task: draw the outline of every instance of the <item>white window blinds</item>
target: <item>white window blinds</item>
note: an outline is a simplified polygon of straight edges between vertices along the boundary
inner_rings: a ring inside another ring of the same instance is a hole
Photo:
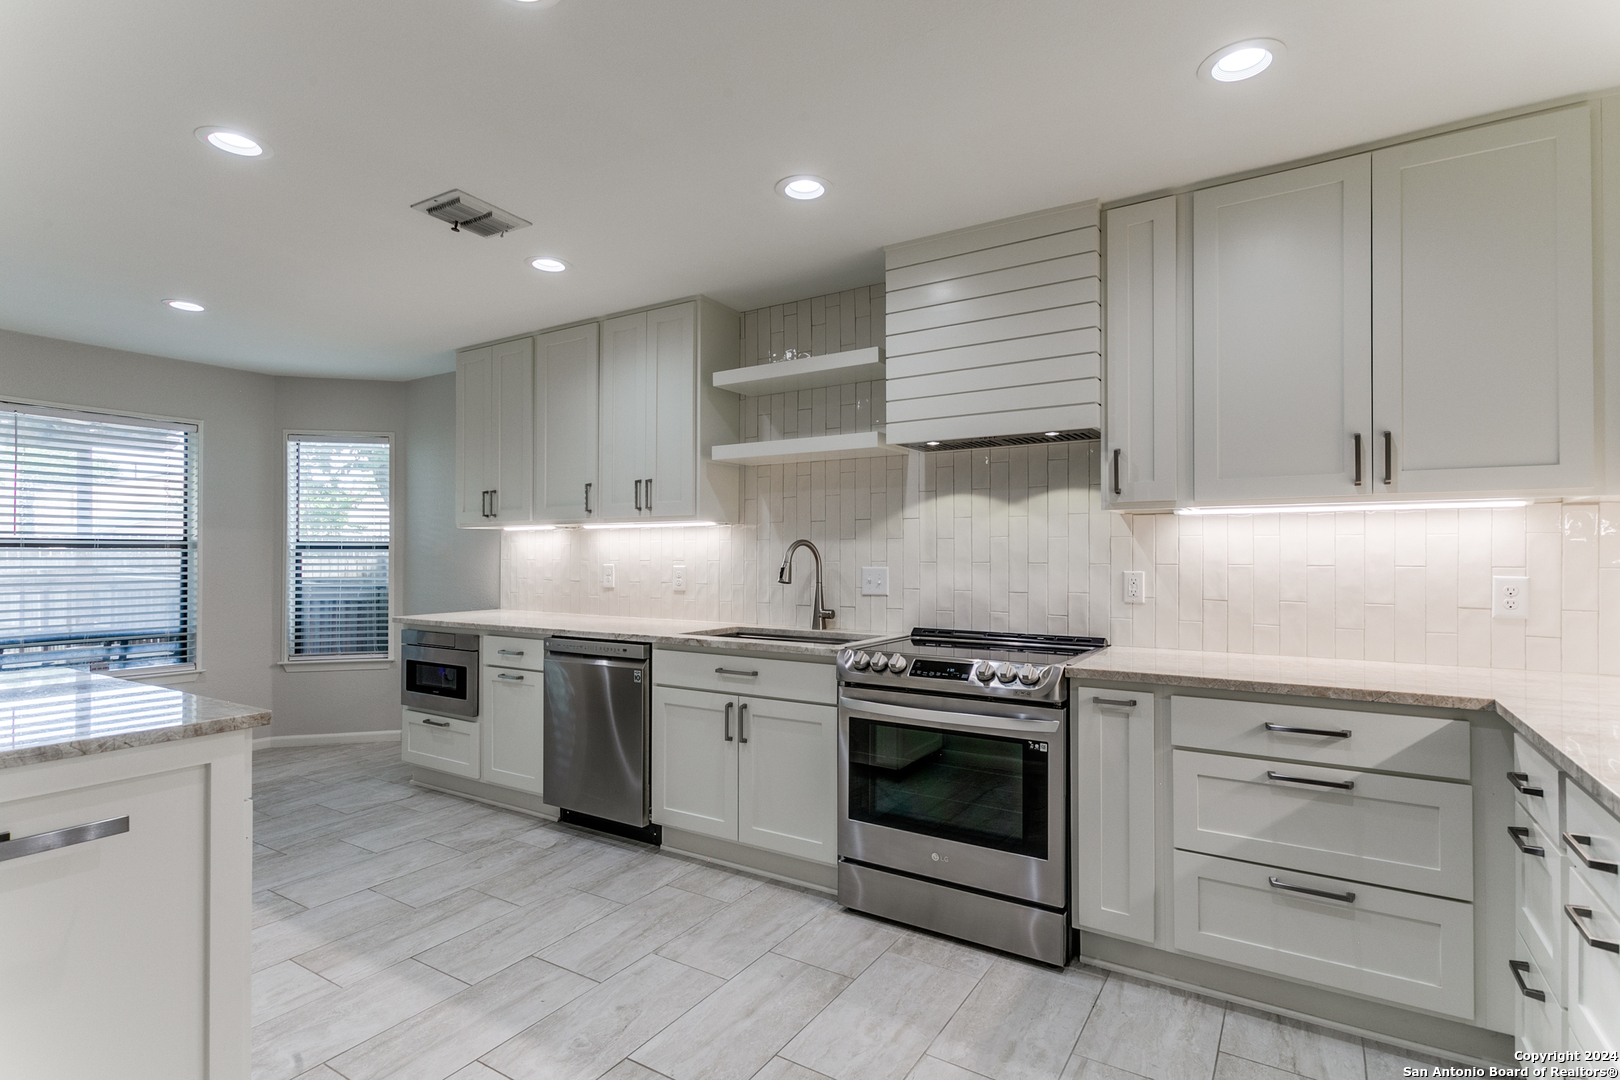
[[[288,658],[322,659],[386,656],[389,650],[390,478],[390,441],[382,437],[291,435],[287,444],[288,508]]]
[[[100,670],[195,663],[196,426],[0,402],[0,669],[71,665]]]

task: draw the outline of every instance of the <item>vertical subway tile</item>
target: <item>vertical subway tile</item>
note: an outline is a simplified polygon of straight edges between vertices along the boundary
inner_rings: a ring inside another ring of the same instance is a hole
[[[1309,656],[1329,658],[1335,656],[1335,575],[1333,565],[1314,565],[1307,568],[1307,652]],[[1313,517],[1325,517],[1331,525],[1331,515],[1309,515]]]
[[[1491,621],[1489,609],[1466,608],[1458,611],[1457,664],[1467,667],[1489,667],[1491,663]]]
[[[1594,674],[1598,672],[1598,612],[1591,610],[1567,610],[1562,613],[1562,670],[1568,672]]]
[[[1526,537],[1527,574],[1530,579],[1530,604],[1525,632],[1532,637],[1556,638],[1561,634],[1562,618],[1562,537],[1558,532],[1529,532]],[[1537,670],[1558,670],[1542,668]]]

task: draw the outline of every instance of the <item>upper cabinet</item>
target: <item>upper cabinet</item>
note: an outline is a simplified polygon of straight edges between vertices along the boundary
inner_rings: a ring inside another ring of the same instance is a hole
[[[596,509],[598,416],[600,328],[596,322],[537,335],[535,368],[536,518],[545,521],[586,521]]]
[[[456,386],[457,408],[457,526],[492,527],[531,521],[533,507],[534,425],[533,387],[534,367],[533,338],[525,338],[462,352],[458,357]]]

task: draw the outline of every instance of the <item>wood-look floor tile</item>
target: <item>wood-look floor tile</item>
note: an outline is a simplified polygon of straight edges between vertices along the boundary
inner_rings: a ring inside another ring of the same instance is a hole
[[[474,887],[485,880],[519,867],[532,864],[543,858],[542,853],[527,845],[505,839],[466,853],[452,849],[452,856],[375,886],[375,890],[415,907],[434,902],[463,888]]]
[[[1074,1054],[1065,1068],[1062,1080],[1146,1080],[1137,1074],[1092,1060],[1079,1054]]]
[[[408,906],[381,895],[366,891],[349,895],[327,904],[299,912],[254,930],[252,935],[253,969],[259,971],[361,930],[393,915],[411,910]]]
[[[1106,977],[1087,968],[1076,966],[1060,971],[998,958],[975,986],[973,992],[929,1048],[928,1055],[996,1080],[1059,1080]]]
[[[348,986],[405,959],[515,910],[512,905],[471,889],[467,889],[432,903],[400,913],[375,923],[355,933],[295,957],[298,963],[338,985]]]
[[[989,1080],[979,1074],[955,1064],[937,1058],[926,1053],[908,1075],[906,1080]]]
[[[308,907],[316,906],[355,892],[366,890],[414,871],[460,855],[456,850],[428,841],[418,841],[387,852],[366,855],[362,859],[282,885],[275,886],[275,891]]]
[[[300,842],[291,846],[291,851],[258,856],[253,861],[254,889],[280,891],[282,886],[358,862],[370,856],[368,852],[337,839],[320,839]]]
[[[293,842],[309,838],[312,830],[328,825],[349,820],[350,816],[336,810],[317,804],[312,804],[301,810],[278,816],[267,816],[261,822],[256,815],[264,812],[256,809],[254,832],[254,842],[275,848],[282,842]]]
[[[466,852],[475,852],[492,844],[509,841],[518,835],[534,830],[540,824],[538,819],[508,811],[491,809],[489,813],[434,831],[431,836],[434,841]]]
[[[752,877],[723,868],[700,865],[671,883],[675,887],[729,903],[733,902],[765,883],[764,879]]]
[[[1214,1075],[1214,1080],[1300,1080],[1295,1074],[1269,1066],[1224,1053],[1218,1053]]]
[[[329,793],[319,800],[320,804],[333,809],[349,813],[371,808],[386,803],[409,799],[413,793],[411,789],[402,785],[379,780],[365,779],[354,779],[341,784],[341,789]]]
[[[448,1080],[507,1080],[509,1079],[480,1062],[473,1062],[453,1074]]]
[[[255,928],[259,927],[305,910],[302,906],[267,889],[254,893],[252,898],[253,908],[253,924]]]
[[[1455,1066],[1460,1063],[1439,1056],[1420,1053],[1367,1039],[1363,1041],[1366,1073],[1369,1080],[1385,1077],[1398,1077],[1417,1074],[1407,1074],[1403,1070],[1408,1069],[1427,1068],[1431,1071],[1438,1066]]]
[[[831,1080],[823,1075],[779,1056],[772,1059],[755,1075],[754,1080]]]
[[[337,985],[290,960],[253,973],[251,985],[252,999],[252,1024],[256,1026],[338,989]]]
[[[462,800],[455,800],[455,805],[438,809],[428,814],[416,811],[406,802],[389,804],[400,811],[392,821],[362,831],[345,833],[342,838],[347,842],[374,852],[386,851],[416,840],[433,839],[436,833],[485,815],[491,811],[478,804]]]
[[[661,955],[725,978],[733,977],[818,915],[829,909],[829,902],[795,890],[768,885],[751,891],[659,949]]]
[[[561,881],[561,871],[589,853],[589,844],[570,837],[567,842],[544,848],[533,848],[538,858],[480,882],[480,890],[520,906],[528,906],[545,897],[571,887]]]
[[[696,864],[658,853],[647,853],[623,866],[612,869],[596,880],[584,884],[580,889],[625,905],[632,902],[663,886],[672,884],[696,868]]]
[[[997,955],[988,950],[924,931],[906,930],[890,948],[890,952],[978,978],[988,972]]]
[[[1315,1080],[1366,1080],[1367,1075],[1362,1044],[1359,1038],[1237,1006],[1228,1006],[1219,1047],[1221,1052]]]
[[[774,948],[777,953],[854,978],[859,975],[902,936],[903,931],[891,924],[841,909],[833,909],[815,918]]]
[[[527,907],[513,910],[416,955],[421,961],[464,981],[474,983],[562,939],[580,928],[617,910],[621,906],[603,898],[562,888]]]
[[[540,952],[541,958],[597,980],[606,979],[656,950],[721,907],[718,901],[666,887],[585,926]]]
[[[1108,977],[1074,1050],[1078,1055],[1156,1080],[1208,1080],[1213,1074],[1224,1009],[1218,1002],[1195,994],[1113,974]]]

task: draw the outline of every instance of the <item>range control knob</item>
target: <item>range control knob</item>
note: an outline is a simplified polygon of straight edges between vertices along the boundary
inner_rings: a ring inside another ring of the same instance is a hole
[[[907,659],[903,655],[895,654],[889,658],[888,667],[890,672],[898,675],[904,673],[908,665]]]
[[[837,660],[838,664],[847,667],[851,665],[855,654],[852,649],[844,649],[839,652]]]
[[[1004,662],[996,668],[996,675],[999,681],[1003,683],[1012,683],[1017,677],[1017,671],[1011,663]]]
[[[1026,664],[1019,670],[1018,679],[1024,685],[1033,687],[1047,670],[1044,666],[1039,669],[1030,664]]]
[[[989,683],[994,676],[994,666],[988,661],[980,661],[973,667],[973,676],[982,682]]]
[[[871,659],[868,654],[863,651],[855,654],[849,663],[850,668],[857,671],[862,671],[867,670]]]
[[[887,669],[889,661],[887,655],[880,652],[871,656],[870,663],[870,669],[875,672],[882,672]]]

